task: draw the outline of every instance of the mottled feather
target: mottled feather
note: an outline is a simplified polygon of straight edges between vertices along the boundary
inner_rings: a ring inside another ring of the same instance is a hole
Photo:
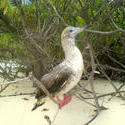
[[[70,78],[73,74],[73,69],[69,66],[65,64],[65,62],[62,63],[53,68],[53,70],[47,74],[42,77],[41,80],[42,84],[44,84],[44,86],[48,89],[50,93],[54,93],[59,91],[67,84],[70,79]],[[39,94],[38,92],[36,96],[38,98],[40,96],[45,94],[40,90]]]

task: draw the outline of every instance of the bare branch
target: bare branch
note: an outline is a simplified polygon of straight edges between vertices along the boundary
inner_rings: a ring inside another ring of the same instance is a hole
[[[125,65],[124,65],[118,61],[114,58],[112,57],[108,54],[106,55],[114,62],[118,64],[125,69]]]
[[[39,6],[40,2],[39,4],[40,1],[39,0],[35,0],[36,4],[36,11],[37,23],[37,30],[40,34],[41,28],[40,24],[41,25],[40,19]]]
[[[110,66],[106,64],[107,65],[98,64],[105,69],[107,69],[107,68],[112,70],[125,73],[125,70],[114,67]]]
[[[10,24],[10,21],[9,18],[6,15],[0,14],[0,20],[2,20],[5,23],[5,25],[7,28],[11,33],[16,33],[17,34],[17,29],[14,26]],[[5,28],[5,27],[4,28]],[[4,30],[5,30],[5,29]]]
[[[16,80],[3,83],[0,83],[0,85],[7,84],[11,84],[21,81],[29,79],[29,77],[27,77],[20,79]]]
[[[119,94],[122,99],[125,99],[121,94],[117,88],[113,83],[110,78],[105,72],[103,68],[103,67],[100,66],[97,68],[100,68],[100,70],[109,81],[111,85],[112,85],[116,92],[116,93],[120,93]],[[99,66],[99,63],[99,62],[97,58],[96,57],[96,61]]]
[[[120,32],[120,30],[109,31],[108,33],[108,31],[106,32],[98,31],[85,29],[84,31],[90,33],[105,34],[112,34],[118,32]]]
[[[91,89],[93,93],[93,98],[94,96],[96,107],[97,107],[97,111],[99,114],[100,108],[99,103],[97,98],[96,95],[96,94],[93,83],[94,76],[94,72],[96,69],[96,67],[94,57],[94,53],[93,49],[88,40],[88,33],[86,38],[88,46],[91,59],[92,72],[91,73],[88,81],[90,82]]]
[[[48,0],[49,4],[51,5],[54,10],[56,14],[59,18],[61,21],[62,19],[62,21],[67,27],[68,25],[64,20],[59,14],[55,6],[54,6],[50,0]]]
[[[21,6],[22,3],[21,0],[19,1],[21,2],[14,0],[14,2],[15,2],[17,6],[20,11],[21,17],[22,15],[22,20],[23,28],[27,36],[29,36],[28,27],[27,26],[25,14],[22,7]]]
[[[85,98],[82,98],[84,97],[79,94],[79,96],[76,95],[76,97],[82,101],[83,101],[88,104],[96,108],[97,108],[96,105],[93,104],[85,100]]]
[[[116,29],[122,32],[125,32],[125,30],[122,29],[118,27],[118,26],[114,21],[112,17],[108,8],[108,0],[106,0],[105,3],[106,3],[107,13],[112,23]]]

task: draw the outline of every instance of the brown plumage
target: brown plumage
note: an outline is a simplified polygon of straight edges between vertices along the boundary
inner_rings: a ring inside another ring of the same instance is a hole
[[[50,91],[48,92],[55,94],[53,93],[57,93],[67,84],[68,80],[69,79],[70,79],[72,72],[73,72],[71,68],[66,65],[63,65],[62,63],[60,64],[54,68],[51,72],[45,75],[41,78],[41,83],[45,85],[44,86]],[[38,90],[36,97],[37,98],[39,98],[41,96],[45,96],[45,93],[40,90]]]

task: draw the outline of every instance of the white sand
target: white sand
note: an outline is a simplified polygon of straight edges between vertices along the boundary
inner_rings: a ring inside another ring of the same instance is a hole
[[[52,119],[57,109],[57,107],[53,102],[48,99],[46,104],[38,108],[34,111],[32,113],[31,108],[32,110],[33,106],[36,101],[33,95],[27,95],[23,96],[17,96],[0,98],[0,125],[48,125],[47,121],[44,118],[45,115],[47,115]],[[60,111],[57,117],[54,125],[84,125],[88,120],[92,118],[92,116],[94,113],[94,109],[93,107],[74,97],[73,97],[72,101],[61,110]],[[107,100],[111,97],[109,96],[110,97],[100,98],[99,102],[109,109],[107,110],[102,111],[99,115],[90,125],[125,125],[125,101],[121,100],[119,97],[115,97],[110,101]],[[1,95],[5,95],[19,93],[33,92],[35,90],[32,86],[31,82],[27,80],[21,83],[10,85],[6,90],[1,93]],[[113,91],[112,87],[107,80],[95,80],[95,84],[96,92],[100,94],[108,93]],[[45,108],[49,109],[47,110],[49,111],[41,111]],[[26,98],[29,100],[24,100],[24,98]],[[116,82],[117,86],[119,86],[118,82],[117,84]]]

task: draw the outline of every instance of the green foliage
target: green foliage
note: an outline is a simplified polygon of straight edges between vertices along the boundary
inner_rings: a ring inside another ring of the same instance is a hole
[[[26,68],[23,67],[20,71],[26,72],[26,70],[33,70],[38,76],[38,72],[42,75],[46,71],[42,70],[47,67],[53,62],[49,60],[55,59],[55,62],[57,62],[65,56],[60,45],[60,35],[62,31],[65,26],[63,20],[58,16],[61,16],[65,22],[69,25],[76,26],[83,26],[87,24],[94,24],[90,29],[101,31],[109,31],[116,30],[107,12],[109,11],[112,18],[116,25],[122,29],[125,29],[125,10],[124,1],[118,1],[116,0],[108,2],[108,9],[106,6],[105,0],[90,0],[92,1],[84,0],[72,0],[74,1],[68,0],[50,0],[53,5],[52,5],[46,0],[32,0],[27,4],[22,4],[17,0],[1,0],[0,3],[0,49],[2,50],[0,54],[0,60],[4,60],[8,59],[9,60],[13,59],[18,60],[18,64],[25,66]],[[123,61],[125,49],[120,39],[121,37],[124,42],[124,33],[117,33],[106,35],[92,34],[88,34],[88,39],[93,46],[96,53],[96,56],[101,64],[108,64],[112,66],[116,66],[117,68],[121,68],[120,66],[111,61],[107,62],[110,58],[106,56],[107,53],[121,62],[125,65],[125,61]],[[86,33],[82,33],[78,36],[78,40],[85,41],[86,39]],[[86,46],[86,43],[78,42],[78,45],[81,50]],[[34,40],[43,50],[37,48],[33,42]],[[57,12],[56,13],[53,7],[54,6]],[[26,32],[30,33],[28,36]],[[90,58],[88,54],[87,59]],[[44,63],[48,61],[50,63]]]
[[[8,0],[4,0],[0,1],[0,9],[4,9],[3,14],[5,15],[6,14],[8,10],[9,4]]]
[[[6,60],[11,59],[9,60],[14,59],[18,58],[16,57],[22,54],[22,49],[23,51],[22,47],[23,48],[20,42],[16,42],[19,40],[12,35],[14,34],[8,33],[4,34],[6,33],[1,33],[0,36],[0,47],[2,50],[0,55],[2,60],[5,59],[3,60],[8,59]]]

